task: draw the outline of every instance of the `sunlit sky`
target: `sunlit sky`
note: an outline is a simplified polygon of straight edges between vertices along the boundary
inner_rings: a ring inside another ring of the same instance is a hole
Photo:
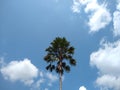
[[[70,73],[64,73],[63,78],[63,90],[120,90],[120,24],[120,0],[0,0],[0,90],[59,90],[59,75],[54,72],[50,72],[45,69],[47,63],[43,59],[46,54],[45,50],[56,37],[65,37],[69,41],[71,45],[75,47],[75,52],[73,57],[77,60],[77,64],[75,67],[71,65],[71,69]]]

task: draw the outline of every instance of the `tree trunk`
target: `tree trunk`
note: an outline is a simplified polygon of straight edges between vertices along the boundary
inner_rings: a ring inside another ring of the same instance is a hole
[[[62,90],[62,57],[61,48],[60,51],[60,59],[59,57],[60,61],[60,78],[59,76],[60,80],[60,90]]]
[[[62,90],[62,73],[60,73],[60,78],[59,76],[60,80],[60,90]]]

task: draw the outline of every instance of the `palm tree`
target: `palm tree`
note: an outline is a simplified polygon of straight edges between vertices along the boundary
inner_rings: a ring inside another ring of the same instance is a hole
[[[70,42],[67,41],[66,38],[62,37],[64,38],[56,37],[54,41],[53,39],[53,42],[49,43],[51,44],[46,50],[47,54],[44,58],[44,60],[48,63],[48,67],[47,65],[46,69],[51,71],[51,73],[54,69],[59,75],[60,83],[60,89],[58,90],[62,90],[62,76],[64,73],[64,71],[69,72],[70,70],[70,65],[76,66],[74,65],[76,65],[76,61],[73,57],[74,51],[74,47],[72,46],[70,46]],[[68,63],[69,61],[69,65]]]

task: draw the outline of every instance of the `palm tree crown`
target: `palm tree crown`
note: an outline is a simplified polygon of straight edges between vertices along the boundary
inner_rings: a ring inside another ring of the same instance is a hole
[[[47,53],[47,54],[44,58],[44,60],[48,63],[49,63],[47,67],[46,68],[46,69],[51,71],[51,73],[54,69],[57,73],[61,74],[65,73],[63,72],[65,71],[69,72],[70,70],[70,66],[66,64],[68,63],[65,61],[63,60],[65,60],[69,61],[70,65],[76,66],[74,65],[76,65],[76,61],[77,60],[73,59],[74,49],[74,47],[70,46],[70,42],[67,41],[66,38],[62,37],[64,38],[57,37],[56,39],[55,37],[55,41],[54,39],[52,43],[51,41],[51,45],[46,49]]]

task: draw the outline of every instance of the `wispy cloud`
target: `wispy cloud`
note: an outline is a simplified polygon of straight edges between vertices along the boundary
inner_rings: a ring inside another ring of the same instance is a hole
[[[0,57],[0,69],[5,65],[4,58],[5,57]]]
[[[41,71],[40,74],[40,76],[38,80],[33,84],[31,89],[34,90],[34,89],[39,90],[41,90],[42,89],[43,90],[43,88],[40,87],[43,85],[47,86],[44,88],[46,90],[50,89],[48,88],[51,87],[53,84],[54,83],[59,80],[58,79],[58,78],[56,74],[54,74],[47,72],[48,73],[44,72]],[[41,89],[40,89],[40,88],[41,88]]]
[[[45,79],[43,78],[41,78],[35,82],[32,86],[31,90],[41,90],[40,87],[41,89],[41,85],[45,83]]]
[[[74,3],[73,4],[72,8],[73,12],[79,13],[82,7],[84,7],[84,10],[87,15],[88,13],[88,23],[87,23],[90,28],[90,32],[95,33],[93,32],[97,32],[103,28],[104,28],[111,22],[112,18],[110,13],[108,9],[107,8],[107,3],[99,4],[97,0],[73,0]]]
[[[51,84],[55,82],[59,79],[58,78],[57,76],[50,73],[46,73],[46,77],[48,78],[48,85],[51,86],[53,85]]]
[[[96,84],[101,87],[106,89],[107,87],[107,89],[120,90],[120,68],[119,70],[120,66],[120,57],[119,59],[120,55],[120,40],[117,41],[113,43],[105,42],[103,42],[101,47],[100,47],[98,51],[93,52],[90,56],[90,62],[91,66],[96,66],[99,71],[99,75],[96,81]],[[102,90],[104,90],[103,88]]]

